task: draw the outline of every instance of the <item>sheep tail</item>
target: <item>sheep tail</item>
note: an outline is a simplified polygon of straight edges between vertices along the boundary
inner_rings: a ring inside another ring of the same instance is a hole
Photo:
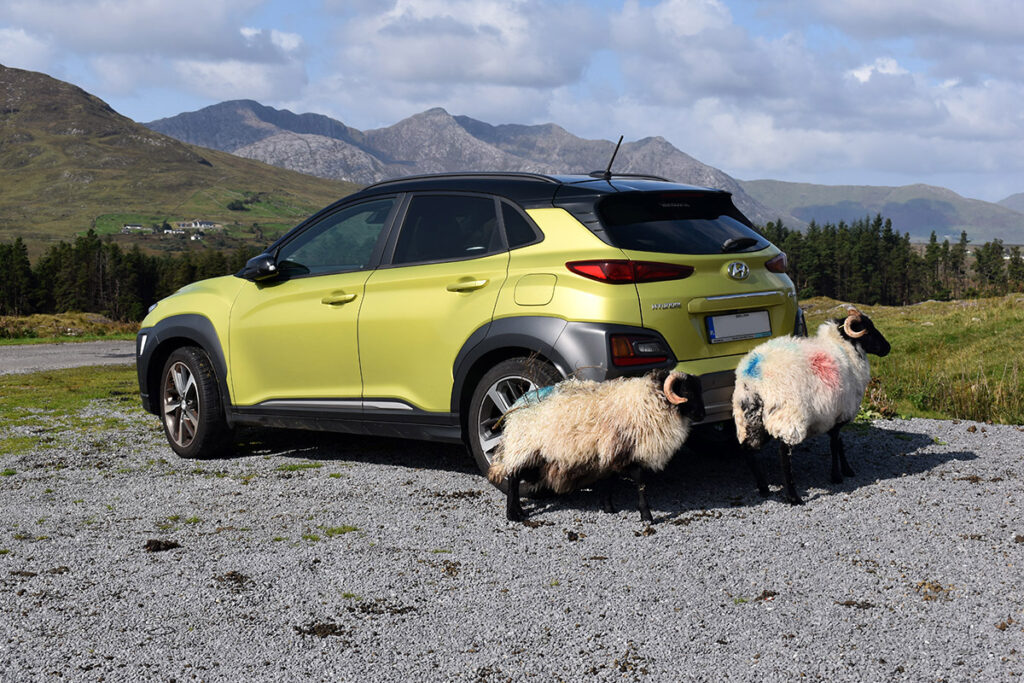
[[[487,477],[489,481],[496,486],[500,485],[505,480],[508,475],[508,470],[502,458],[496,456],[489,466]]]

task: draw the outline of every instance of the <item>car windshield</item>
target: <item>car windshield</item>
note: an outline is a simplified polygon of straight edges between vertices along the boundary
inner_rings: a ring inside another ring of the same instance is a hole
[[[768,241],[749,226],[749,221],[734,207],[728,194],[701,192],[664,192],[660,193],[623,193],[608,196],[599,203],[597,211],[612,245],[622,249],[679,254],[706,254],[733,253],[757,251],[768,246]]]

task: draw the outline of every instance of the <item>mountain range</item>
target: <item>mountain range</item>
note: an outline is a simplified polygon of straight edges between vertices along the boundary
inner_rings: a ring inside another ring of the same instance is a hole
[[[429,109],[384,128],[361,131],[322,114],[296,114],[248,100],[234,100],[147,123],[150,128],[180,140],[318,176],[367,184],[391,177],[421,173],[496,170],[554,173],[585,173],[606,168],[615,146],[611,141],[581,139],[556,124],[530,125],[493,125],[464,116],[454,116],[440,108]],[[956,240],[964,229],[976,243],[998,238],[1007,243],[1024,243],[1024,193],[1009,197],[998,204],[965,198],[948,189],[920,184],[900,187],[832,186],[765,180],[741,181],[688,155],[659,136],[624,143],[615,159],[614,171],[626,173],[649,173],[680,182],[732,191],[736,205],[756,223],[780,220],[791,227],[802,227],[812,220],[819,223],[857,220],[879,213],[892,219],[897,231],[909,233],[914,240],[926,240],[934,229],[940,239]]]
[[[227,102],[142,125],[118,114],[103,101],[73,85],[43,74],[0,66],[0,241],[23,236],[37,254],[44,245],[90,228],[113,233],[126,223],[154,224],[199,218],[223,223],[233,238],[258,244],[294,224],[318,208],[362,185],[394,176],[442,171],[507,170],[555,173],[588,172],[606,168],[615,146],[611,141],[582,139],[555,125],[494,125],[434,108],[385,128],[361,131],[321,114],[294,114],[246,100]],[[688,155],[658,136],[623,144],[615,160],[614,171],[655,174],[680,182],[732,191],[738,206],[758,224],[780,219],[792,228],[809,222],[850,221],[879,213],[893,219],[896,229],[924,241],[932,230],[954,241],[964,229],[976,245],[998,237],[1008,244],[1024,244],[1024,192],[996,204],[963,198],[950,190],[922,185],[899,187],[828,186],[763,180],[741,181]]]

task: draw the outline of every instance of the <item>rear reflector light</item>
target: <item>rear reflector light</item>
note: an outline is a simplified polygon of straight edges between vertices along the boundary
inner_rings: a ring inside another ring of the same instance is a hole
[[[619,367],[645,365],[662,363],[668,360],[667,352],[660,341],[646,337],[627,335],[612,335],[610,339],[613,364]]]
[[[780,252],[779,254],[766,262],[765,266],[767,270],[777,273],[785,273],[788,268],[788,259],[786,253]]]
[[[690,276],[695,271],[692,266],[653,262],[625,260],[592,260],[568,262],[566,266],[570,271],[591,279],[612,284],[628,284],[683,279]]]

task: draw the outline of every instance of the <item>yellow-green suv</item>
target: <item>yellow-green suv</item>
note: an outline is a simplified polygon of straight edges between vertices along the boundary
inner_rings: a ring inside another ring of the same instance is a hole
[[[636,175],[553,176],[518,173],[415,176],[376,184],[327,207],[283,236],[237,274],[193,283],[158,303],[144,320],[137,341],[138,378],[144,408],[161,417],[170,445],[180,456],[201,458],[222,454],[234,425],[297,427],[465,443],[484,471],[500,436],[496,420],[524,392],[571,375],[597,380],[673,367],[701,377],[708,424],[730,420],[734,369],[741,356],[766,337],[800,332],[803,324],[784,254],[754,230],[726,193]]]

